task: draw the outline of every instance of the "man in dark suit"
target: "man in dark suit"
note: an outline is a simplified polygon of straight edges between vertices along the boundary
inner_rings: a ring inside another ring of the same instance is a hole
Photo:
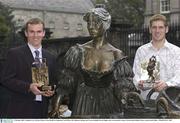
[[[15,48],[9,50],[6,63],[5,69],[3,70],[2,85],[6,87],[7,89],[11,91],[11,97],[9,103],[8,101],[8,106],[7,111],[5,115],[5,117],[10,118],[46,118],[48,114],[48,103],[49,97],[53,96],[54,95],[54,91],[53,90],[41,91],[39,88],[41,85],[37,83],[33,83],[32,80],[32,74],[31,67],[32,69],[32,64],[37,56],[36,52],[38,52],[38,57],[41,58],[46,58],[47,64],[49,71],[49,80],[50,84],[55,84],[56,80],[55,73],[55,57],[49,53],[49,52],[42,48],[42,40],[45,35],[44,24],[41,20],[37,18],[34,18],[29,20],[26,24],[25,31],[25,35],[27,39],[27,43],[26,45]]]

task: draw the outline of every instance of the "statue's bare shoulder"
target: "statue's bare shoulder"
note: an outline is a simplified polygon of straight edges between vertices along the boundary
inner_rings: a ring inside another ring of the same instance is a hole
[[[93,45],[93,41],[89,41],[85,43],[80,46],[84,49],[88,49],[93,48],[92,43]]]
[[[115,48],[115,47],[108,43],[107,46],[108,50],[111,50],[113,52],[115,60],[116,60],[120,59],[124,57],[123,52],[119,49]]]

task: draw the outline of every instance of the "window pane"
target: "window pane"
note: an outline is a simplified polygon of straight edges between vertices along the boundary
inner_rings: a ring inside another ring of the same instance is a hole
[[[166,13],[170,11],[170,4],[169,0],[160,0],[160,12],[162,13]]]

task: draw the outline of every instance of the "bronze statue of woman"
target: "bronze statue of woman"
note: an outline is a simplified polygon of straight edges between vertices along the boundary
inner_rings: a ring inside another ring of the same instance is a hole
[[[56,100],[54,104],[54,111],[56,112],[58,108],[61,94],[64,93],[70,95],[70,101],[72,113],[72,117],[110,117],[117,114],[117,115],[122,113],[122,102],[123,94],[127,92],[136,90],[134,85],[132,81],[133,73],[131,67],[127,61],[121,50],[118,49],[109,44],[107,39],[107,31],[110,27],[111,21],[111,17],[109,13],[103,8],[94,8],[89,12],[85,15],[83,19],[87,22],[87,27],[92,40],[84,44],[78,44],[74,46],[69,49],[65,56],[64,63],[64,68],[59,75],[59,86]]]

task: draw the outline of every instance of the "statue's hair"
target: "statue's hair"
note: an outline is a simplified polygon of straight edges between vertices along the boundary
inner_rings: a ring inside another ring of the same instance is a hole
[[[88,13],[86,13],[83,18],[86,22],[89,22],[89,18],[91,14],[94,15],[96,15],[100,20],[103,24],[104,29],[106,30],[110,28],[111,20],[111,16],[108,11],[103,8],[95,8],[91,9]]]

